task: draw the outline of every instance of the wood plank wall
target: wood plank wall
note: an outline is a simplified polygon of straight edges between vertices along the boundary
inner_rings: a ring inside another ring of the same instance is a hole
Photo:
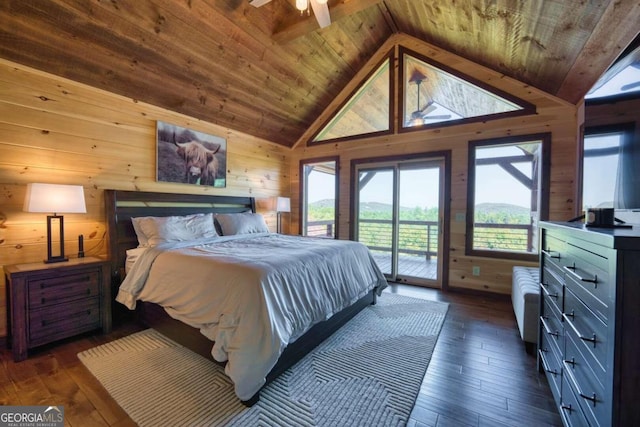
[[[579,130],[583,120],[583,107],[569,104],[554,97],[423,42],[404,35],[396,35],[389,40],[359,73],[354,80],[333,103],[332,107],[339,106],[357,85],[357,81],[366,75],[394,45],[400,44],[501,90],[537,105],[537,115],[504,119],[458,126],[329,144],[309,146],[301,140],[295,148],[291,161],[292,230],[299,230],[299,160],[338,155],[340,159],[339,210],[339,237],[346,239],[350,234],[350,164],[351,160],[416,153],[433,152],[450,150],[452,158],[451,179],[451,194],[449,287],[509,294],[511,290],[511,274],[513,265],[537,265],[520,261],[465,256],[465,221],[455,221],[466,213],[468,172],[467,167],[469,141],[481,139],[551,132],[552,137],[551,148],[551,183],[549,188],[542,190],[550,192],[550,220],[567,220],[576,216],[576,171]],[[331,111],[325,111],[314,125],[304,135],[311,136],[322,123],[320,121],[329,117]],[[472,276],[472,266],[480,266],[480,276]]]
[[[227,195],[256,196],[259,211],[264,214],[271,229],[275,230],[275,216],[271,202],[273,196],[288,195],[289,183],[289,149],[264,140],[80,84],[0,59],[0,266],[46,259],[46,215],[21,212],[27,183],[34,182],[84,185],[87,214],[65,214],[65,254],[72,256],[77,254],[77,235],[84,234],[86,255],[106,256],[105,225],[103,189],[139,190],[163,192],[208,193]],[[155,128],[157,119],[227,138],[227,187],[214,189],[181,184],[159,183],[155,181]],[[6,336],[4,274],[0,274],[0,336]]]

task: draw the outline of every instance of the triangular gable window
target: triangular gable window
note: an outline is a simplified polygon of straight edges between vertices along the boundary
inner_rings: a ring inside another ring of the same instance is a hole
[[[311,142],[323,142],[344,139],[358,135],[386,133],[391,132],[391,82],[392,76],[389,57],[368,77],[365,82],[348,100],[326,126],[313,138]]]
[[[481,83],[426,58],[421,58],[417,55],[401,48],[401,70],[403,114],[400,125],[401,132],[417,128],[442,126],[445,121],[447,125],[471,121],[487,120],[493,116],[501,118],[510,115],[528,114],[536,110],[532,105]]]
[[[333,142],[415,130],[488,120],[535,113],[535,106],[523,100],[485,84],[448,67],[413,52],[401,46],[397,46],[400,72],[396,82],[394,74],[394,60],[390,54],[365,80],[363,84],[348,97],[346,101],[332,118],[311,139],[310,144]],[[398,114],[393,114],[394,106],[394,93],[398,94]],[[398,120],[395,124],[394,115]],[[398,90],[393,89],[397,84]]]

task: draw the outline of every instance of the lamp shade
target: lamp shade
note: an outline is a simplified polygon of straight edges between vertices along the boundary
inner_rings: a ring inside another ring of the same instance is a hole
[[[86,209],[83,186],[75,185],[66,185],[35,183],[27,184],[27,190],[23,208],[23,211],[29,212],[52,213],[86,213]]]
[[[291,211],[290,206],[290,198],[286,197],[277,197],[276,202],[276,211],[279,212],[289,212]]]

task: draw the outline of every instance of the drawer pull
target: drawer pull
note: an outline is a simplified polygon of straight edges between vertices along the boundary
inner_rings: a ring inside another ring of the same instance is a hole
[[[555,254],[549,249],[545,250],[542,250],[542,253],[550,257],[550,258],[559,259],[562,257],[558,251],[557,254]]]
[[[551,294],[547,288],[545,287],[550,285],[546,284],[541,284],[543,285],[542,289],[547,297],[554,298],[557,300],[559,294],[556,292],[555,294]]]
[[[561,409],[564,411],[568,411],[569,412],[573,411],[571,404],[566,404],[562,403],[561,405]]]
[[[584,399],[588,400],[592,402],[594,407],[596,406],[597,400],[596,394],[592,392],[592,396],[586,395],[580,388],[572,370],[568,365],[569,365],[568,361],[563,361],[565,366],[567,375],[570,382],[576,390],[578,395]]]
[[[548,335],[551,335],[557,338],[560,336],[559,331],[552,332],[552,331],[548,324],[547,324],[545,316],[541,316],[540,319],[545,331]]]
[[[574,318],[575,316],[573,309],[570,314],[564,313],[562,315],[565,320],[571,327],[580,340],[584,341],[591,342],[593,343],[593,347],[596,348],[597,340],[597,336],[595,333],[591,336],[593,337],[588,337],[580,332],[576,327],[574,323],[567,317],[571,317]]]
[[[564,269],[569,273],[580,281],[584,282],[593,283],[597,289],[598,279],[597,274],[596,276],[595,274],[593,279],[591,279],[585,278],[579,275],[575,270],[577,269],[575,265],[575,263],[574,262],[572,266],[564,266]]]
[[[592,394],[592,396],[588,396],[580,392],[579,395],[581,397],[592,402],[594,407],[596,406],[597,398],[595,393]]]
[[[590,338],[580,335],[579,338],[584,341],[591,342],[593,343],[593,346],[595,349],[597,340],[596,333],[595,335],[594,333],[592,338]]]
[[[544,371],[545,371],[555,376],[559,375],[556,369],[550,369],[547,364],[545,359],[541,353],[540,358],[540,359],[542,362],[543,367]]]

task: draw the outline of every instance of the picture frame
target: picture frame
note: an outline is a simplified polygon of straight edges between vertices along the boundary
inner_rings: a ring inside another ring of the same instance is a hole
[[[202,185],[222,188],[226,187],[227,142],[225,138],[157,120],[156,131],[156,180],[160,182],[181,183],[195,185]]]

